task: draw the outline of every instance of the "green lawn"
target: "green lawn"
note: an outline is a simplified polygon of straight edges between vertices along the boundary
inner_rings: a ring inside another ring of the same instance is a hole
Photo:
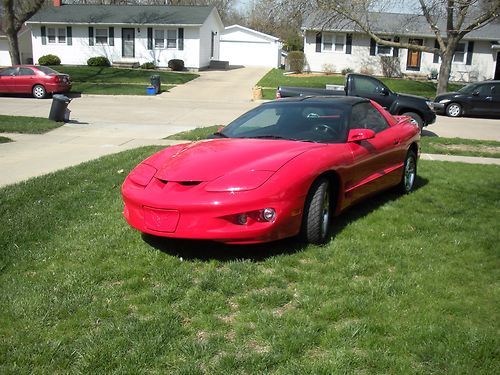
[[[265,88],[263,91],[264,99],[274,99],[276,89],[279,85],[324,88],[326,84],[332,84],[343,85],[346,77],[339,75],[321,75],[323,76],[314,75],[303,77],[299,77],[287,75],[283,75],[284,71],[279,69],[272,69],[256,84]],[[417,81],[405,79],[379,78],[392,90],[397,92],[423,96],[429,98],[435,97],[436,93],[436,83],[429,81]],[[459,89],[463,85],[449,84],[449,90],[452,91]]]
[[[43,118],[38,117],[18,116],[0,115],[0,133],[19,133],[40,134],[45,133],[63,125],[63,122],[57,122]]]
[[[259,246],[233,247],[197,242],[145,240],[124,222],[119,188],[127,171],[157,148],[142,148],[108,157],[0,190],[0,374],[38,373],[295,374],[370,373],[494,374],[500,366],[499,317],[499,289],[498,227],[500,167],[438,162],[421,162],[416,192],[402,197],[389,192],[356,206],[336,220],[334,239],[324,247],[306,246],[291,240]]]
[[[87,94],[128,95],[146,95],[146,88],[150,83],[150,76],[159,74],[162,85],[162,92],[173,86],[186,83],[200,76],[196,74],[185,72],[172,72],[156,70],[130,69],[107,67],[71,66],[65,65],[51,67],[61,73],[69,74],[73,83],[72,92],[79,92]]]

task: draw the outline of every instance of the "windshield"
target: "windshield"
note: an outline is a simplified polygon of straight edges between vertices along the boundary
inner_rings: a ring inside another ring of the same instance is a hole
[[[37,66],[38,69],[44,73],[48,75],[57,75],[62,74],[48,67],[44,66]]]
[[[479,86],[479,85],[475,83],[464,86],[457,91],[466,94],[472,94],[474,91],[478,90]]]
[[[326,103],[296,102],[289,102],[277,101],[262,105],[248,112],[232,122],[221,131],[220,136],[234,138],[256,138],[285,139],[299,141],[333,143],[345,142],[347,137],[348,119],[350,114],[351,106],[343,104],[330,102]]]

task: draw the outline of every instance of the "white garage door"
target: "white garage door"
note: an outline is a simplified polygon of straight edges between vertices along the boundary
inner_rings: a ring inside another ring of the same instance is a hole
[[[279,50],[275,43],[271,43],[265,42],[261,43],[257,42],[235,41],[228,41],[220,40],[220,60],[229,61],[230,65],[257,66],[263,66],[272,68],[278,66]]]

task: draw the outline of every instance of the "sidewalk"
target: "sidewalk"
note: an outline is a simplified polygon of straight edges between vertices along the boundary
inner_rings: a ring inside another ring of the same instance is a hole
[[[459,162],[473,164],[489,164],[500,165],[500,159],[496,158],[477,157],[461,156],[450,155],[432,154],[421,154],[420,160],[425,160],[440,161]]]

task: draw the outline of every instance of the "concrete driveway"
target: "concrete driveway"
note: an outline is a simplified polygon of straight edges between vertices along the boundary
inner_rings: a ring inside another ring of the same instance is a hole
[[[43,135],[5,134],[16,142],[0,145],[0,186],[21,181],[35,176],[41,175],[105,155],[144,145],[170,143],[161,139],[169,135],[202,126],[225,124],[258,104],[251,101],[253,85],[269,70],[264,68],[240,68],[226,71],[206,71],[200,73],[200,78],[174,88],[170,91],[156,96],[107,96],[87,95],[73,99],[69,106],[71,113],[71,121],[60,128]],[[30,98],[8,97],[0,97],[0,114],[47,117],[53,100],[39,100]]]

